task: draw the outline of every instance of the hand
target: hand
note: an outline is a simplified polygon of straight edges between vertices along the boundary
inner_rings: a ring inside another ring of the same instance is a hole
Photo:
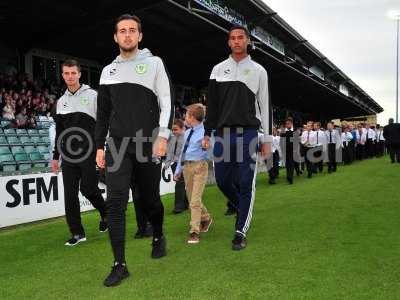
[[[176,174],[175,176],[174,174],[173,180],[175,181],[179,181],[181,177],[181,174]]]
[[[159,157],[163,157],[166,155],[167,149],[167,139],[162,137],[157,137],[153,149],[153,155]]]
[[[271,144],[269,143],[262,143],[260,146],[261,150],[260,153],[261,151],[261,156],[263,160],[264,160],[268,159],[271,155]]]
[[[202,141],[202,147],[204,150],[208,150],[210,146],[210,137],[208,136],[204,136],[203,140]]]
[[[57,160],[52,160],[51,163],[51,169],[53,173],[57,174],[59,171],[59,161]]]
[[[102,169],[106,168],[105,167],[105,161],[104,150],[102,149],[98,149],[96,155],[96,162],[98,167]]]

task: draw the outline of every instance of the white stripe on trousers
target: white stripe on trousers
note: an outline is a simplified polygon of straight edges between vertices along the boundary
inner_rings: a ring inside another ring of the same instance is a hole
[[[251,220],[252,220],[252,213],[255,199],[256,185],[257,170],[258,162],[258,152],[256,155],[255,162],[254,177],[253,175],[252,190],[251,201],[248,213],[246,220],[245,225],[243,228],[243,232],[241,232],[245,235],[249,228]]]

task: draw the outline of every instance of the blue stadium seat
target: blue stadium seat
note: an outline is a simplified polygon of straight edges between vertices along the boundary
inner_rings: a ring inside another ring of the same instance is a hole
[[[17,136],[17,134],[15,130],[16,129],[10,128],[6,129],[4,129],[4,135],[8,137],[9,136]]]
[[[48,147],[44,145],[41,145],[37,147],[37,149],[40,153],[44,154],[42,153],[50,153],[49,147]]]
[[[12,154],[11,153],[9,154],[0,154],[0,165],[2,169],[3,172],[7,172],[16,171],[16,163]]]
[[[49,136],[49,130],[47,129],[40,129],[39,131],[39,135],[42,136]]]
[[[36,152],[39,150],[37,149],[36,148],[36,147],[32,145],[24,145],[24,147],[25,153],[30,154],[28,153]]]
[[[48,145],[46,146],[50,145],[50,138],[47,136],[42,136],[40,139],[40,143],[38,144],[43,145],[41,144],[46,145]]]
[[[36,129],[28,129],[28,135],[32,137],[33,136],[39,136],[39,131]]]
[[[33,145],[35,144],[31,139],[29,136],[22,136],[21,135],[20,140],[23,145]]]
[[[11,136],[7,137],[8,144],[11,146],[22,146],[22,144],[19,138],[15,136]]]
[[[0,154],[10,154],[11,152],[9,147],[1,146],[0,149]]]
[[[16,132],[17,135],[20,136],[27,136],[28,134],[28,133],[26,129],[17,129]]]
[[[29,158],[30,158],[33,164],[33,167],[37,167],[42,168],[46,167],[49,165],[49,161],[45,159],[41,153],[37,152],[33,152],[29,154]]]
[[[15,160],[18,167],[18,170],[23,171],[23,170],[27,170],[32,168],[32,164],[31,161],[26,153],[18,153],[14,155]]]
[[[8,146],[9,145],[7,140],[4,136],[0,136],[0,146]]]
[[[12,146],[11,149],[12,154],[14,155],[20,153],[26,153],[23,147],[21,146]]]

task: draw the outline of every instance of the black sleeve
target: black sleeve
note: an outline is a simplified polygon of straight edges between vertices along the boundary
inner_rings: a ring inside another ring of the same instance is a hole
[[[217,128],[218,116],[218,99],[217,86],[217,82],[216,80],[212,78],[209,82],[208,90],[206,115],[205,124],[204,122],[205,130],[205,136],[211,136],[211,134],[212,130]]]
[[[59,160],[60,154],[58,150],[58,142],[61,134],[64,130],[63,120],[61,116],[59,115],[54,115],[54,119],[56,126],[55,131],[56,129],[56,132],[54,144],[53,156],[53,160]]]
[[[96,149],[104,149],[105,142],[106,138],[109,128],[109,121],[112,108],[109,89],[108,85],[100,85],[98,92],[97,101],[97,109],[96,120],[95,135]]]

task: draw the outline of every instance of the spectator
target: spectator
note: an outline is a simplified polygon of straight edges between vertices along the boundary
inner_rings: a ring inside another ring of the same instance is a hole
[[[9,95],[6,99],[6,103],[3,109],[3,117],[4,119],[13,120],[15,118],[14,113],[15,113],[15,109],[13,105],[12,104],[11,98]]]

